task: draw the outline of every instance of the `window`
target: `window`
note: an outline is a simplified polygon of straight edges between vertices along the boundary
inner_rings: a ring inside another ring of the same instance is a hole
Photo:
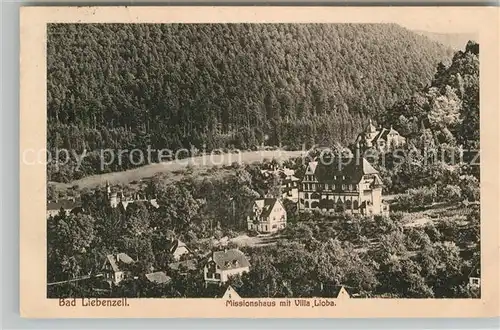
[[[213,274],[215,275],[215,279],[220,280],[221,279],[221,275],[218,273]]]
[[[479,285],[479,279],[477,278],[473,278],[472,280],[472,284],[475,285]]]

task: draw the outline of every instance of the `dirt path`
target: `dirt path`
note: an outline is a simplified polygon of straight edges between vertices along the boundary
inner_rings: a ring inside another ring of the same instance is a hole
[[[303,151],[268,150],[252,151],[237,153],[230,153],[218,155],[206,155],[188,158],[176,161],[171,161],[147,165],[137,168],[125,171],[89,176],[72,182],[67,184],[61,183],[54,183],[60,189],[68,188],[76,185],[80,188],[93,188],[103,184],[107,181],[111,184],[127,184],[133,181],[138,181],[142,179],[151,177],[157,174],[177,171],[185,169],[188,165],[195,167],[208,167],[230,165],[235,162],[248,164],[266,159],[270,160],[274,158],[278,160],[285,160],[294,157],[298,157],[302,155]]]

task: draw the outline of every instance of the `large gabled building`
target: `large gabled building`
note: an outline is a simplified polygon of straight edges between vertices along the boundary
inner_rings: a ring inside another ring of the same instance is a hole
[[[378,171],[364,158],[360,157],[324,157],[309,163],[300,187],[299,196],[299,210],[304,211],[310,211],[315,210],[331,212],[344,212],[356,214],[376,215],[388,213],[388,205],[382,202],[382,181]]]

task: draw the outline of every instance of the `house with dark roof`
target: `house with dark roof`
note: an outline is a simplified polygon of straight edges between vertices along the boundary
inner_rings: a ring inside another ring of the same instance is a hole
[[[216,251],[211,254],[206,261],[204,267],[204,278],[207,283],[221,284],[227,282],[230,277],[236,275],[240,275],[246,272],[249,272],[250,264],[246,256],[239,249],[228,249],[230,250]]]
[[[255,200],[250,211],[250,213],[247,217],[247,222],[248,230],[255,230],[264,233],[273,233],[283,229],[286,227],[287,215],[283,204],[281,200],[276,198],[263,198]]]
[[[331,212],[344,212],[356,214],[363,214],[372,215],[387,214],[389,210],[388,205],[382,201],[382,180],[377,170],[363,157],[342,157],[329,156],[322,157],[308,164],[299,192],[299,211],[306,211],[317,210]]]
[[[132,272],[131,267],[134,263],[133,259],[125,253],[119,253],[115,255],[111,254],[107,255],[102,269],[105,280],[112,284],[117,285],[123,280],[131,276]]]
[[[73,198],[66,198],[68,199],[63,199],[55,201],[50,201],[47,203],[46,212],[46,217],[54,216],[58,214],[62,210],[68,215],[73,210],[81,207],[81,203]]]
[[[381,152],[384,152],[392,149],[393,148],[402,146],[406,143],[406,139],[402,136],[391,126],[390,129],[383,128],[381,127],[377,129],[372,123],[371,118],[369,122],[364,131],[359,134],[356,140],[356,145],[360,147],[363,151],[370,148],[375,148]]]

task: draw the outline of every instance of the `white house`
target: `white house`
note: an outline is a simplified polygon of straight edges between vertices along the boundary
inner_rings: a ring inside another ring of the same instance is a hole
[[[207,283],[212,283],[219,284],[227,282],[230,276],[242,274],[249,271],[250,264],[245,255],[239,249],[232,249],[228,250],[213,252],[206,262],[204,268],[204,278]]]
[[[105,262],[103,266],[103,270],[104,278],[109,282],[117,285],[123,280],[130,276],[131,272],[130,267],[134,262],[132,258],[125,253],[119,253],[115,255],[107,255]]]
[[[281,200],[274,198],[265,198],[256,200],[253,204],[250,214],[247,219],[248,230],[255,230],[264,233],[273,233],[285,228],[286,226],[287,216],[286,211]]]

